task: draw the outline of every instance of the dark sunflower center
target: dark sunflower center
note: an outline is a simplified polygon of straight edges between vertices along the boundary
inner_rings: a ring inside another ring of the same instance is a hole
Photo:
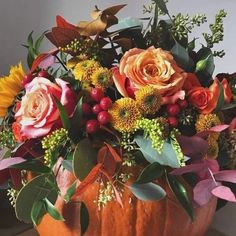
[[[148,95],[150,96],[145,97],[144,101],[145,105],[153,105],[155,103],[156,99],[157,98],[153,95]]]
[[[130,115],[128,111],[124,109],[122,109],[119,114],[121,116],[119,117],[126,118],[130,116],[128,115]]]

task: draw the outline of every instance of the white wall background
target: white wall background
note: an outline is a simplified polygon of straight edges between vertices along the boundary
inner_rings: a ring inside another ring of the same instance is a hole
[[[111,0],[27,0],[0,0],[0,76],[8,74],[9,66],[21,61],[25,63],[26,54],[26,50],[20,45],[26,41],[26,36],[34,29],[35,35],[39,35],[45,30],[49,29],[55,24],[55,16],[58,14],[63,15],[65,18],[75,24],[80,20],[88,20],[90,11],[97,5],[102,9],[108,6],[127,3],[127,7],[120,12],[118,16],[123,17],[131,16],[138,17],[142,17],[142,4],[150,2],[147,0],[127,0],[125,1]],[[196,0],[169,0],[169,10],[171,14],[179,12],[187,13],[191,15],[195,13],[206,13],[210,22],[214,20],[214,15],[218,10],[223,8],[228,12],[228,16],[225,21],[225,40],[218,48],[225,48],[226,54],[223,60],[217,58],[215,74],[219,72],[236,72],[236,66],[235,60],[236,54],[236,22],[235,18],[236,6],[236,0]],[[228,204],[228,206],[218,212],[213,223],[215,228],[223,232],[228,236],[236,236],[236,230],[235,222],[236,216],[236,205]],[[206,26],[195,32],[198,37],[203,31],[207,31],[208,27]]]

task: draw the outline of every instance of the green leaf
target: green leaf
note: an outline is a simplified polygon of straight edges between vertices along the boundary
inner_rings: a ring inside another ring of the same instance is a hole
[[[178,180],[175,176],[171,175],[167,175],[167,180],[170,187],[173,192],[180,203],[191,219],[193,222],[194,220],[194,216],[193,207],[191,202],[188,196],[187,192],[185,188]]]
[[[66,195],[64,197],[65,202],[67,203],[71,200],[70,199],[74,194],[76,190],[77,184],[77,179],[67,190]]]
[[[187,70],[192,67],[193,67],[193,61],[189,56],[189,54],[187,50],[181,45],[176,41],[174,46],[171,50],[172,53],[174,57],[178,64],[179,65],[184,69]]]
[[[86,206],[83,202],[81,202],[80,211],[80,235],[82,236],[86,231],[89,225],[89,214],[88,210]]]
[[[35,227],[36,226],[40,223],[40,222],[42,218],[46,213],[46,208],[45,210],[44,201],[42,200],[37,200],[39,201],[35,201],[32,207],[31,212],[31,219]]]
[[[63,160],[62,162],[62,166],[67,170],[71,172],[73,172],[72,160]]]
[[[190,42],[188,44],[188,51],[190,52],[194,50],[195,48],[195,44],[196,38],[195,38]]]
[[[166,3],[162,0],[155,0],[156,3],[163,13],[167,14],[168,15],[169,15],[168,8],[167,10]]]
[[[224,104],[224,90],[222,85],[217,79],[217,81],[219,88],[219,95],[216,108],[215,109],[216,112],[220,111]]]
[[[33,36],[33,31],[28,35],[27,42],[29,47],[33,48],[33,39],[32,34]]]
[[[162,153],[160,154],[152,147],[152,143],[151,140],[140,135],[136,135],[134,139],[137,144],[139,147],[145,159],[150,163],[158,162],[159,164],[169,166],[175,168],[181,167],[180,166],[180,165],[177,157],[175,152],[170,144],[166,142],[164,143]]]
[[[69,117],[64,107],[59,100],[55,97],[54,97],[57,107],[60,113],[60,117],[62,121],[63,127],[67,130],[71,129],[70,128],[70,122]]]
[[[33,179],[24,186],[20,191],[17,197],[15,209],[17,218],[22,221],[26,223],[30,223],[32,222],[31,217],[31,211],[33,207],[33,204],[37,201],[43,199],[47,197],[51,202],[55,202],[56,199],[58,194],[56,188],[52,188],[50,181],[51,182],[56,182],[55,177],[54,175],[44,174],[42,174]]]
[[[143,170],[139,176],[136,182],[134,183],[142,184],[154,181],[155,180],[162,176],[164,172],[164,167],[159,164],[160,163],[155,162],[149,165],[145,168]]]
[[[69,131],[69,136],[75,143],[78,139],[78,137],[77,137],[81,130],[81,124],[80,124],[82,119],[83,113],[82,111],[83,97],[81,97],[76,106],[72,117],[70,121],[71,127]]]
[[[93,148],[89,139],[84,139],[78,143],[74,152],[73,163],[72,161],[73,169],[74,173],[77,178],[82,181],[88,174],[96,164],[96,161],[97,151]]]
[[[35,50],[36,54],[39,54],[39,49],[41,45],[46,33],[48,32],[46,31],[44,32],[43,32],[41,36],[36,40],[35,45]]]
[[[28,171],[32,171],[38,173],[50,173],[51,169],[48,167],[42,164],[42,162],[32,159],[33,160],[29,160],[23,163],[17,164],[10,167],[18,169],[23,169]]]
[[[159,200],[163,199],[166,195],[166,193],[163,188],[162,189],[159,185],[152,183],[139,184],[133,183],[133,184],[129,186],[129,188],[134,195],[139,199],[145,201],[150,201]]]
[[[52,203],[46,198],[43,199],[45,206],[45,208],[47,212],[52,217],[56,220],[62,221],[66,220],[63,217],[58,211]]]

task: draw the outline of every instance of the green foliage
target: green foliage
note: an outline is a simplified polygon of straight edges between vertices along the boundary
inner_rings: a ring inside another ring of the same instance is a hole
[[[180,203],[187,213],[193,222],[194,218],[194,216],[193,207],[191,201],[188,196],[187,192],[185,188],[179,181],[175,176],[171,175],[167,175],[167,180],[170,187],[173,192]]]
[[[73,163],[73,170],[75,175],[78,179],[82,181],[89,173],[96,164],[96,160],[97,152],[94,148],[89,140],[90,139],[84,139],[78,143],[74,152],[73,160],[72,165]]]
[[[55,176],[50,174],[42,174],[33,179],[24,186],[20,191],[16,200],[16,204],[15,209],[17,218],[22,221],[26,223],[30,223],[32,222],[31,215],[33,214],[33,218],[35,222],[38,222],[37,217],[34,215],[39,214],[41,214],[41,212],[38,205],[34,206],[34,208],[35,212],[31,214],[31,213],[34,203],[45,198],[48,198],[51,202],[55,202],[56,199],[58,194],[58,188],[56,184]]]
[[[134,195],[139,199],[143,201],[150,201],[159,200],[163,199],[166,195],[166,193],[163,188],[162,189],[159,185],[152,183],[139,184],[133,183],[133,184],[129,186],[129,188]]]
[[[0,132],[0,147],[1,149],[5,148],[14,149],[16,147],[16,143],[17,144],[12,131],[10,130],[5,130]]]
[[[209,26],[210,30],[211,30],[211,34],[207,33],[203,33],[203,36],[205,40],[207,43],[207,47],[212,48],[213,48],[214,44],[216,44],[222,41],[223,41],[224,36],[224,32],[223,19],[224,18],[228,15],[227,14],[224,9],[221,9],[218,14],[216,14],[215,18],[215,22]],[[224,49],[220,51],[214,51],[213,55],[215,56],[222,57],[225,55]]]
[[[86,206],[83,202],[81,202],[80,211],[80,234],[81,236],[84,235],[84,234],[86,231],[88,227],[89,223],[89,214],[88,210]]]

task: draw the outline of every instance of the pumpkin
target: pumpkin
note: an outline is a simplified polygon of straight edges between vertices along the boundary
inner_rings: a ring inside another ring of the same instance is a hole
[[[94,201],[98,193],[99,183],[92,184],[80,197],[67,204],[64,201],[59,195],[55,205],[59,211],[63,214],[65,221],[56,221],[47,214],[43,218],[40,224],[38,225],[37,230],[41,236],[56,236],[60,235],[67,236],[76,236],[80,235],[80,221],[79,217],[80,207],[80,201],[84,202],[88,208],[90,220],[85,236],[172,236],[180,235],[183,236],[204,236],[212,220],[216,206],[216,198],[212,199],[208,204],[200,208],[195,208],[195,219],[193,223],[184,210],[179,204],[164,181],[161,186],[167,191],[168,197],[158,201],[152,201],[146,202],[138,200],[126,187],[122,195],[123,208],[115,201],[108,202],[100,211]],[[69,186],[74,182],[75,178],[72,173],[65,170],[59,172],[57,179],[59,187],[64,194]]]

